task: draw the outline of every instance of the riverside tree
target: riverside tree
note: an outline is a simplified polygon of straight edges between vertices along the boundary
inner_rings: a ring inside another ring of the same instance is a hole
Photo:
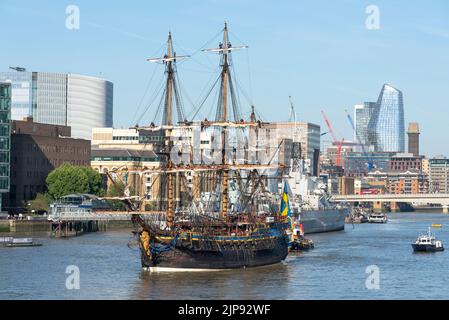
[[[86,193],[101,196],[104,194],[103,184],[103,180],[100,174],[96,171],[89,167],[75,166],[68,164],[64,164],[51,172],[46,179],[48,194],[54,199],[58,199],[64,196],[75,193],[80,194]]]

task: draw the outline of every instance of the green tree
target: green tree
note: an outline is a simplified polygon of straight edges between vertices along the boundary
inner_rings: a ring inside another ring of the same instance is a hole
[[[69,164],[64,164],[51,172],[46,179],[48,193],[52,198],[57,199],[69,194],[76,193],[80,194],[87,193],[101,196],[105,193],[102,187],[103,182],[99,173],[89,167],[73,166]]]
[[[116,182],[112,184],[108,187],[107,194],[108,197],[120,197],[124,196],[125,190],[125,185],[123,182],[119,181],[114,181]]]
[[[89,193],[92,194],[99,196],[103,196],[104,194],[103,183],[104,181],[102,175],[98,172],[90,167],[79,167],[86,175],[88,179],[89,189]]]
[[[30,207],[29,205],[29,209],[30,211],[34,210],[37,214],[37,212],[44,211],[48,212],[49,210],[49,205],[51,201],[51,197],[47,194],[43,193],[38,193],[35,198],[34,200],[29,201]]]

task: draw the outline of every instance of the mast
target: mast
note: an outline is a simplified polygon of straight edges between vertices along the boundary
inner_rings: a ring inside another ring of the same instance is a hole
[[[228,61],[228,51],[223,51],[222,83],[222,94],[223,100],[222,109],[223,107],[222,114],[223,112],[222,121],[227,123],[227,84],[229,76],[228,75],[229,68]],[[229,200],[228,189],[228,182],[229,171],[225,169],[223,172],[222,183],[222,192],[221,215],[222,219],[225,220],[227,219],[227,209]],[[222,164],[226,166],[226,134],[227,128],[223,126],[222,133]],[[228,35],[227,24],[226,21],[224,26],[223,41],[223,47],[228,49]]]
[[[173,50],[173,46],[171,32],[168,33],[167,52],[163,58],[149,58],[148,61],[165,64],[166,83],[164,111],[162,124],[168,126],[166,133],[167,143],[166,141],[167,155],[167,170],[173,169],[174,165],[170,158],[170,152],[173,147],[173,142],[171,139],[173,124],[173,97],[174,99],[173,91],[175,91],[175,98],[177,99],[176,103],[179,104],[179,93],[176,86],[176,78],[175,74],[176,70],[175,65],[177,60],[189,57],[190,56],[176,56],[176,54]],[[167,177],[168,181],[167,186],[168,191],[167,194],[167,206],[166,210],[167,222],[167,227],[172,228],[174,223],[174,189],[175,185],[174,178],[175,173],[167,172]],[[178,109],[178,120],[182,121],[181,114]]]
[[[171,33],[170,31],[168,36],[167,57],[167,81],[166,96],[167,124],[170,128],[173,124],[172,119],[172,107],[173,103],[172,99],[173,81],[174,81],[173,74],[174,76],[172,62],[170,59],[171,57],[172,41]],[[173,227],[174,217],[174,173],[168,173],[168,186],[167,209],[166,215],[167,219],[167,225],[170,229]],[[167,168],[171,170],[172,164],[170,157],[170,151],[173,146],[173,143],[171,137],[172,130],[168,128],[167,132],[168,140],[168,157]]]
[[[226,165],[226,149],[225,151],[227,134],[228,112],[228,84],[231,91],[231,99],[232,97],[232,87],[229,64],[229,56],[231,51],[237,50],[243,48],[247,48],[247,46],[232,47],[231,43],[229,41],[227,24],[225,21],[223,32],[223,41],[220,43],[219,48],[209,49],[204,49],[203,52],[215,52],[221,54],[222,58],[221,68],[222,66],[221,77],[221,90],[220,94],[221,100],[221,110],[217,110],[221,113],[221,118],[216,120],[223,122],[222,133],[222,162],[223,166],[222,175],[222,190],[221,213],[221,218],[225,220],[227,219],[227,212],[229,199],[228,198],[229,170]]]

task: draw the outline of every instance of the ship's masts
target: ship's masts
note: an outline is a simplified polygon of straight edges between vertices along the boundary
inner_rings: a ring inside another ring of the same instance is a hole
[[[223,46],[225,49],[223,52],[223,58],[222,81],[222,97],[223,101],[222,108],[223,108],[222,113],[223,114],[222,119],[223,122],[227,122],[227,93],[228,71],[229,73],[228,64],[228,51],[226,50],[228,47],[228,35],[227,24],[225,23],[223,39]],[[222,201],[221,205],[222,209],[221,215],[223,220],[227,220],[228,198],[228,170],[224,170],[222,177]],[[222,132],[222,164],[225,165],[226,163],[226,131],[226,127],[223,127]]]
[[[173,100],[172,102],[173,81],[173,70],[171,58],[172,42],[171,33],[169,32],[168,42],[167,59],[168,59],[167,66],[167,73],[168,71],[167,79],[168,83],[167,84],[167,121],[168,126],[172,126],[172,108]]]
[[[172,42],[171,33],[169,32],[168,40],[167,57],[167,89],[166,87],[167,125],[172,127],[172,107],[173,101],[172,97],[173,85],[173,69],[171,57],[172,46]],[[168,177],[167,214],[167,225],[169,228],[173,228],[174,214],[174,173],[167,173]],[[170,153],[172,146],[171,135],[172,129],[167,130],[168,142],[167,146],[168,148],[168,155]],[[172,163],[169,156],[167,166],[171,169]]]

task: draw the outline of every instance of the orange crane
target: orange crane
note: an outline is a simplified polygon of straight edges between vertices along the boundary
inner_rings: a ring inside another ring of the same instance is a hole
[[[331,135],[333,142],[332,140],[332,145],[337,146],[337,157],[336,164],[337,166],[341,166],[341,151],[342,145],[346,145],[349,143],[345,143],[344,139],[340,140],[337,139],[329,121],[323,110],[321,110],[322,115]]]

